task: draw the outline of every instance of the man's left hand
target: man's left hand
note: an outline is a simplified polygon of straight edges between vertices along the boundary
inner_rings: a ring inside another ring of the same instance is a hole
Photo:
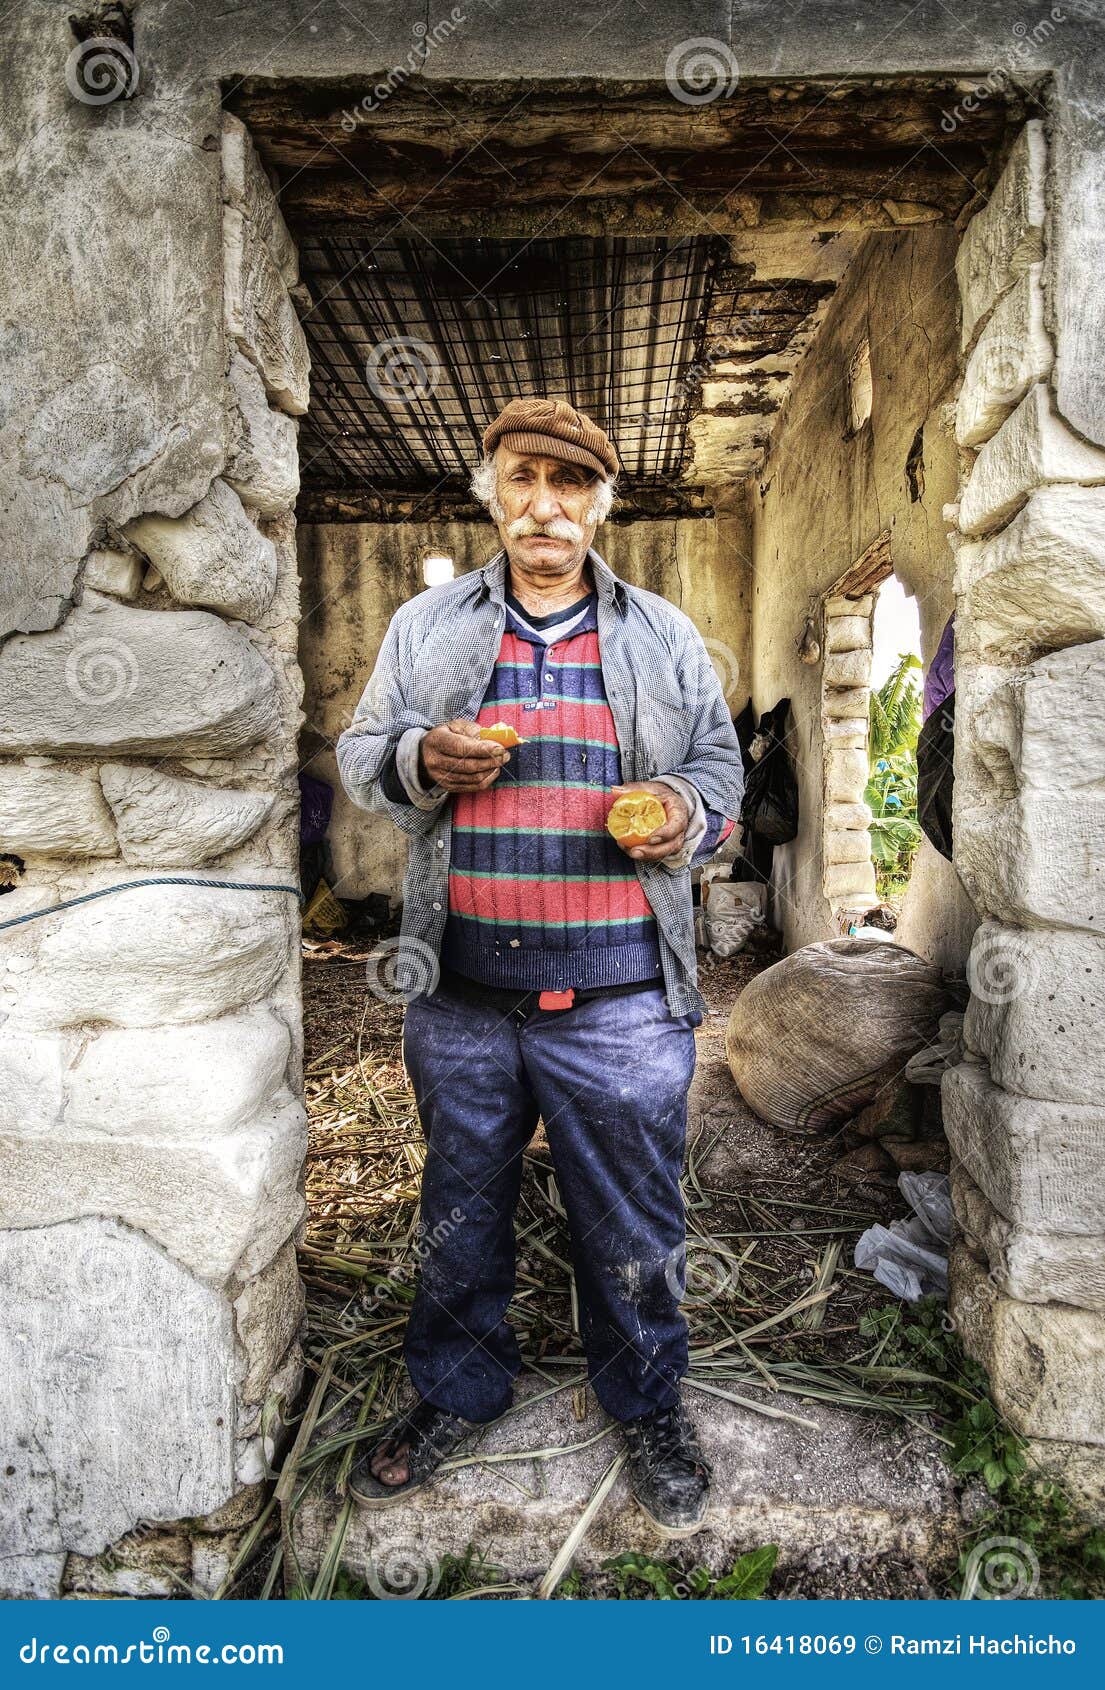
[[[691,813],[682,795],[662,781],[644,781],[615,786],[610,789],[616,797],[628,792],[646,791],[655,795],[663,804],[666,817],[665,823],[651,835],[646,843],[628,848],[627,853],[631,858],[649,861],[658,861],[675,854],[682,848]]]

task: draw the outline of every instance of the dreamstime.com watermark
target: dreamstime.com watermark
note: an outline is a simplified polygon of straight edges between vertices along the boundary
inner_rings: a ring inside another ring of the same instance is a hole
[[[447,17],[431,27],[421,22],[415,24],[412,29],[414,44],[404,63],[392,67],[387,76],[375,85],[354,107],[343,109],[340,126],[345,133],[351,134],[394,93],[422,71],[431,50],[447,41],[468,19],[459,6],[454,6]]]
[[[149,1639],[125,1644],[97,1642],[93,1644],[41,1642],[34,1636],[21,1646],[18,1653],[19,1662],[27,1665],[44,1664],[107,1666],[180,1664],[187,1665],[223,1664],[238,1665],[284,1665],[283,1647],[280,1643],[201,1644],[171,1643],[169,1630],[163,1626],[155,1626]]]
[[[965,119],[977,112],[988,99],[1006,92],[1011,75],[1024,67],[1035,51],[1055,34],[1056,26],[1070,20],[1061,6],[1055,5],[1031,26],[1020,20],[1012,26],[1012,41],[1002,58],[974,88],[962,97],[951,110],[942,110],[940,128],[946,134],[953,134]]]

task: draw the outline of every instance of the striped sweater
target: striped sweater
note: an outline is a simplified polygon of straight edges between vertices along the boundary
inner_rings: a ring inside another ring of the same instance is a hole
[[[599,656],[596,596],[593,592],[566,609],[536,618],[508,593],[507,618],[495,667],[476,718],[482,726],[500,720],[510,723],[527,743],[514,749],[494,785],[483,791],[454,794],[448,911],[440,959],[447,968],[485,984],[527,990],[595,988],[662,977],[656,920],[632,862],[605,830],[613,786],[621,780],[617,733],[607,701]],[[706,810],[705,827],[692,860],[704,860],[733,827],[725,817]]]

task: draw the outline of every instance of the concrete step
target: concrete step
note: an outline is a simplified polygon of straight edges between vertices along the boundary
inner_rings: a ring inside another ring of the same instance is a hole
[[[959,1518],[950,1477],[935,1442],[894,1421],[741,1386],[740,1395],[817,1423],[814,1431],[687,1389],[687,1399],[714,1470],[713,1501],[707,1525],[694,1539],[675,1544],[662,1540],[634,1505],[624,1469],[591,1526],[574,1562],[583,1572],[596,1572],[607,1558],[635,1550],[722,1572],[745,1550],[771,1543],[779,1546],[779,1566],[796,1566],[813,1551],[828,1549],[866,1561],[887,1554],[927,1566],[951,1548]],[[442,1474],[415,1496],[380,1510],[350,1510],[340,1564],[377,1595],[433,1594],[445,1555],[462,1556],[473,1546],[512,1580],[534,1590],[571,1531],[622,1443],[617,1429],[592,1442],[608,1423],[588,1391],[586,1420],[575,1419],[571,1389],[540,1397],[550,1386],[532,1374],[518,1380],[519,1407],[486,1431],[477,1452],[482,1461]],[[344,1509],[334,1491],[332,1467],[285,1516],[286,1577],[315,1578]],[[570,1447],[578,1451],[548,1459],[492,1460],[515,1452]]]

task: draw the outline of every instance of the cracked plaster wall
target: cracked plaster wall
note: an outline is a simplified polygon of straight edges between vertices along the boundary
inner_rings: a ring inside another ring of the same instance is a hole
[[[760,711],[784,695],[792,698],[792,746],[799,778],[801,818],[798,838],[775,852],[776,914],[789,950],[837,932],[823,891],[824,739],[822,708],[822,663],[803,665],[795,646],[808,613],[819,617],[818,638],[825,644],[820,602],[830,587],[886,529],[895,572],[918,601],[924,661],[930,661],[953,603],[953,560],[942,512],[957,488],[957,450],[946,407],[955,394],[958,341],[954,230],[935,228],[869,237],[840,285],[811,354],[799,370],[771,442],[766,468],[754,493],[753,690]],[[963,966],[977,918],[952,869],[925,841],[919,853],[900,932],[905,944],[943,966]],[[870,345],[873,392],[870,419],[854,434],[850,426],[848,368],[863,339]],[[923,490],[915,500],[906,466],[918,428],[922,430]]]

